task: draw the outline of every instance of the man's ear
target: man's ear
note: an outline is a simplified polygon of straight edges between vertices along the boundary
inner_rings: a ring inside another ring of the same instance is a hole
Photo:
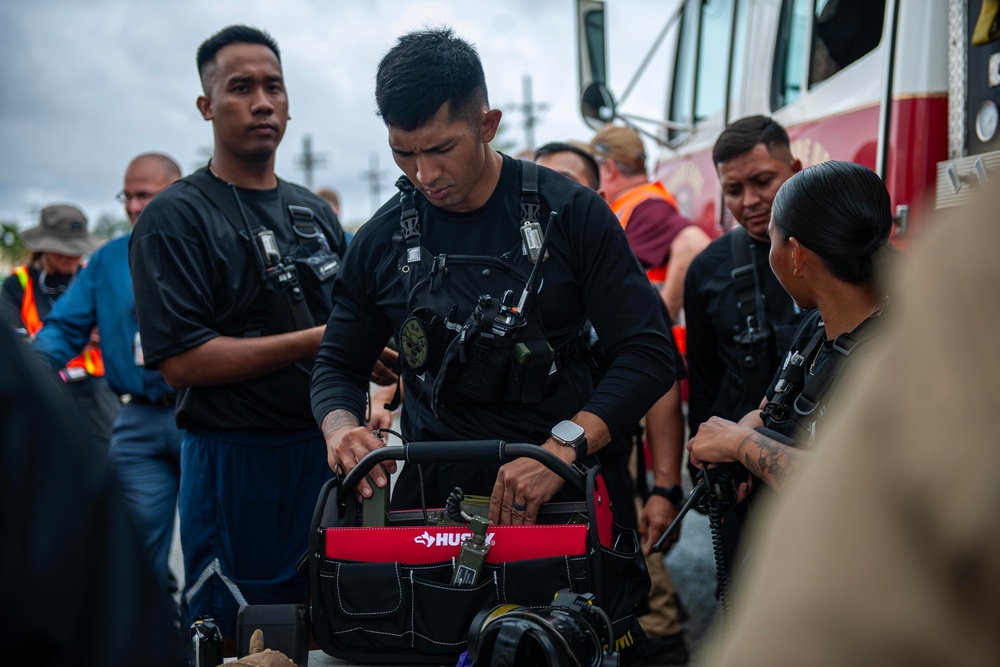
[[[791,170],[793,174],[798,172],[802,170],[802,163],[800,159],[796,158],[791,163]]]
[[[205,95],[200,95],[196,101],[196,105],[204,120],[213,120],[214,117],[212,112],[211,101],[209,97]]]
[[[501,109],[490,109],[482,114],[480,118],[480,134],[484,143],[490,143],[495,137],[497,133],[502,115]]]

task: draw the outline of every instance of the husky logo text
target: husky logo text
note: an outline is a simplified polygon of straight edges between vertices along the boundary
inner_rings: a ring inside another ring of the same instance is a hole
[[[414,542],[428,547],[459,546],[466,538],[471,536],[472,532],[440,532],[435,535],[425,531],[424,533],[415,537]],[[489,544],[493,546],[495,533],[487,533],[485,541]]]

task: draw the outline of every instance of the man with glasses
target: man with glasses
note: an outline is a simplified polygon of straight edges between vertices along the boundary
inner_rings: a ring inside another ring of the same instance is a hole
[[[108,384],[116,394],[130,397],[114,424],[109,456],[138,524],[147,550],[161,584],[168,590],[177,588],[168,565],[180,476],[180,432],[175,425],[173,392],[158,371],[144,369],[128,260],[128,234],[109,242],[93,255],[87,267],[50,312],[44,328],[38,333],[34,345],[36,352],[54,368],[59,368],[84,348],[94,327],[99,328]],[[123,189],[116,198],[124,204],[130,222],[134,225],[148,202],[181,176],[180,167],[170,158],[160,153],[145,153],[133,159],[126,170]]]

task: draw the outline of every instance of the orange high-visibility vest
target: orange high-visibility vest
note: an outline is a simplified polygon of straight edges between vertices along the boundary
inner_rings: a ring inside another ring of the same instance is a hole
[[[33,336],[42,328],[43,324],[39,316],[34,296],[32,279],[26,266],[19,266],[14,269],[14,273],[18,278],[24,292],[21,309],[21,317],[28,333]],[[83,368],[89,375],[97,377],[103,376],[105,371],[101,354],[99,348],[85,351],[67,363],[65,368]]]
[[[665,201],[679,211],[676,201],[663,185],[661,180],[636,187],[619,196],[611,205],[612,210],[618,218],[623,229],[625,229],[634,210],[638,205],[650,199],[659,199]],[[646,273],[649,280],[654,283],[661,283],[665,281],[668,263],[662,266],[650,268]]]

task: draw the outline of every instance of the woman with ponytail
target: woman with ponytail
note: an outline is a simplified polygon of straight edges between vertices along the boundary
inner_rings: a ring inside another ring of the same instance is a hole
[[[738,424],[715,417],[704,423],[688,444],[691,462],[699,468],[734,462],[745,466],[753,475],[779,491],[790,475],[801,466],[837,385],[879,328],[879,321],[888,300],[880,280],[892,223],[889,194],[880,178],[868,168],[848,162],[826,162],[798,172],[782,185],[773,203],[769,233],[771,238],[770,265],[783,287],[802,309],[816,309],[805,317],[779,370],[761,404],[761,410],[749,413]]]

